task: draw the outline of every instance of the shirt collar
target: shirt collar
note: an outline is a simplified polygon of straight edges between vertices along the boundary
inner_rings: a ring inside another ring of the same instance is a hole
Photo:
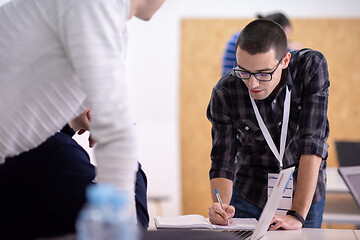
[[[279,89],[276,94],[270,94],[265,100],[272,101],[278,97],[284,91],[286,84],[291,92],[293,85],[293,80],[292,80],[290,72],[288,67],[282,71],[282,75],[281,80],[279,84],[283,84]]]

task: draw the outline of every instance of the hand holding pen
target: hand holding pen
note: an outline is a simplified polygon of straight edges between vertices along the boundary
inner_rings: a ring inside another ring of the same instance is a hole
[[[223,206],[223,204],[219,193],[217,189],[215,189],[216,196],[218,200],[218,202],[219,202],[221,207],[224,212],[226,212]],[[226,222],[227,220],[227,225],[229,225],[229,220],[227,217]]]

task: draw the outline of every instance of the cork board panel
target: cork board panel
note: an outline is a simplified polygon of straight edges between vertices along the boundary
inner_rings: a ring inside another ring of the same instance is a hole
[[[207,216],[208,208],[211,204],[211,200],[209,184],[209,177],[211,141],[211,125],[206,117],[206,110],[213,86],[220,78],[221,57],[226,43],[228,39],[235,30],[241,28],[247,24],[250,20],[237,20],[231,21],[230,25],[226,25],[228,21],[212,20],[193,20],[189,19],[182,21],[181,48],[181,71],[180,94],[180,128],[181,144],[182,176],[183,214],[199,213]]]
[[[210,166],[211,134],[211,125],[206,117],[206,110],[211,93],[213,87],[220,78],[222,55],[226,44],[231,35],[242,28],[253,19],[183,19],[181,27],[181,45],[180,122],[182,174],[183,214],[197,213],[206,216],[211,202],[208,173]],[[360,53],[360,19],[292,19],[294,31],[292,39],[301,43],[303,47],[308,47],[322,52],[328,61],[331,84],[328,115],[330,124],[329,151],[328,166],[337,166],[337,161],[334,140],[360,140],[360,110],[359,106],[360,86],[359,82],[360,74],[360,61],[357,57]]]

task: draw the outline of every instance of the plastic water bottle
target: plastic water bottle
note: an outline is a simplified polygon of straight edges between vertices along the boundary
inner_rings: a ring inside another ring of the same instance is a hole
[[[131,213],[131,206],[129,206],[128,198],[126,194],[117,192],[114,187],[109,185],[99,184],[90,186],[87,189],[86,194],[88,202],[80,212],[78,218],[76,225],[77,233],[77,240],[138,240],[138,232],[135,226],[134,219]]]
[[[103,225],[106,212],[109,212],[110,204],[109,204],[111,197],[113,191],[111,187],[107,185],[100,186],[96,185],[92,185],[87,188],[86,193],[87,202],[83,208],[80,212],[76,223],[77,235],[77,240],[103,240],[105,235],[104,229]]]
[[[135,223],[135,219],[132,214],[132,209],[129,203],[128,194],[116,192],[112,197],[111,201],[112,203],[113,211],[108,220],[109,226],[107,229],[110,239],[125,240],[139,240],[139,232],[137,228]]]

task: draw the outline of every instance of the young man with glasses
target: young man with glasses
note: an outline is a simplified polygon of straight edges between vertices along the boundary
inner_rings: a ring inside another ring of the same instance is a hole
[[[230,217],[259,217],[267,199],[268,191],[271,191],[271,181],[281,169],[296,166],[293,182],[293,191],[289,188],[288,198],[281,203],[273,220],[272,230],[279,229],[299,229],[303,227],[321,227],[325,198],[326,161],[327,155],[329,127],[327,115],[329,79],[326,58],[319,52],[308,49],[288,52],[286,36],[283,30],[277,23],[267,20],[255,20],[247,25],[242,31],[236,45],[236,63],[232,70],[223,76],[214,88],[207,111],[207,116],[212,124],[212,134],[213,144],[211,154],[210,184],[213,204],[209,209],[210,222],[217,224],[225,224]],[[214,189],[218,189],[222,198],[224,211],[217,201]]]

